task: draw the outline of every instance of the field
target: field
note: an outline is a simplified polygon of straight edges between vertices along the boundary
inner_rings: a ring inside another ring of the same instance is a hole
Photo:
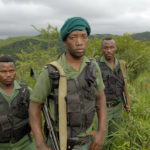
[[[133,40],[133,35],[125,34],[122,36],[112,36],[116,40],[117,46],[117,57],[126,61],[128,70],[128,82],[129,92],[132,99],[132,105],[130,115],[130,119],[129,121],[125,110],[124,115],[122,123],[117,133],[113,134],[116,137],[113,143],[113,150],[150,150],[150,41],[140,40]],[[10,55],[16,58],[17,72],[17,78],[20,82],[24,82],[32,87],[34,86],[34,82],[32,78],[30,78],[30,68],[33,66],[37,73],[38,74],[43,66],[51,61],[56,59],[61,53],[65,51],[65,49],[62,45],[59,40],[59,33],[56,28],[49,26],[45,29],[40,30],[41,37],[19,37],[0,42],[0,55],[5,54]],[[94,47],[96,49],[95,53],[95,57],[102,56],[101,49],[101,39],[97,36],[92,37],[94,38],[89,39],[89,43],[87,48],[86,55],[91,58]],[[15,52],[11,46],[15,43],[23,40],[27,40],[32,39],[24,49],[17,44]],[[41,42],[35,43],[32,40],[37,40]],[[47,46],[41,46],[45,41]],[[7,51],[8,46],[9,44],[9,50]]]

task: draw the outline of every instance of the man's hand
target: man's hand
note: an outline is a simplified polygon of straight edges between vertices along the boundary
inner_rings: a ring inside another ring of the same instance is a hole
[[[98,128],[97,132],[91,132],[90,135],[93,136],[93,142],[90,146],[88,150],[102,150],[102,148],[104,144],[106,129],[106,100],[105,95],[103,90],[97,97],[96,105],[98,106],[97,112],[98,120]]]
[[[92,131],[90,134],[92,137],[93,135],[93,142],[88,149],[89,150],[102,150],[104,143],[105,138],[103,137],[105,137],[105,133],[101,132],[96,132]]]
[[[37,150],[52,150],[51,146],[50,148],[46,143],[42,143],[39,145],[37,145]]]

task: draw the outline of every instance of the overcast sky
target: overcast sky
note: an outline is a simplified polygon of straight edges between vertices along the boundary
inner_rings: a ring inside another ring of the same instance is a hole
[[[13,36],[36,35],[39,33],[33,29],[31,25],[33,24],[38,28],[46,28],[49,23],[53,26],[57,26],[59,30],[60,29],[65,20],[69,17],[76,16],[81,16],[88,20],[91,26],[92,30],[92,34],[101,34],[108,33],[115,34],[132,33],[136,33],[141,32],[150,31],[150,0],[0,0],[0,39],[2,39]]]

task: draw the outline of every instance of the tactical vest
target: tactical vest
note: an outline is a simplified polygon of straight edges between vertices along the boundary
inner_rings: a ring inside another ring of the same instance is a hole
[[[24,84],[20,84],[21,88],[19,91],[18,95],[10,102],[9,102],[3,97],[1,93],[0,94],[0,141],[1,143],[6,142],[10,142],[14,143],[30,132],[30,129],[28,117],[28,108],[29,102],[26,101],[29,99],[29,91],[26,85]]]
[[[102,76],[105,87],[105,93],[107,102],[113,100],[117,100],[122,99],[123,88],[124,86],[124,80],[122,72],[120,66],[120,64],[118,64],[115,68],[113,73],[112,70],[104,63],[106,62],[102,62],[101,63],[100,58],[97,58],[96,60],[98,63],[102,73]]]
[[[77,78],[73,79],[68,79],[67,82],[67,94],[66,98],[67,110],[67,128],[68,138],[71,137],[75,137],[80,133],[86,131],[90,126],[92,124],[96,108],[96,97],[98,94],[98,93],[96,89],[96,65],[92,63],[93,64],[89,63],[87,65],[82,72]],[[56,68],[50,65],[48,65],[48,70],[50,78],[53,77],[56,72]],[[52,82],[53,87],[57,87],[53,84],[54,81],[56,84],[55,80],[52,80]],[[57,97],[55,96],[53,95],[53,97]]]

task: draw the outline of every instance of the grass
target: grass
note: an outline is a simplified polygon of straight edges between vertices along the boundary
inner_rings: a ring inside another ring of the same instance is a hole
[[[119,128],[118,132],[113,135],[117,138],[115,138],[112,149],[115,150],[150,150],[150,73],[144,73],[136,79],[131,86],[131,84],[130,83],[129,88],[130,94],[132,98],[132,104],[131,111],[130,116],[131,114],[131,120],[129,120],[128,121],[127,116],[124,112],[124,117],[122,123],[122,124]]]

